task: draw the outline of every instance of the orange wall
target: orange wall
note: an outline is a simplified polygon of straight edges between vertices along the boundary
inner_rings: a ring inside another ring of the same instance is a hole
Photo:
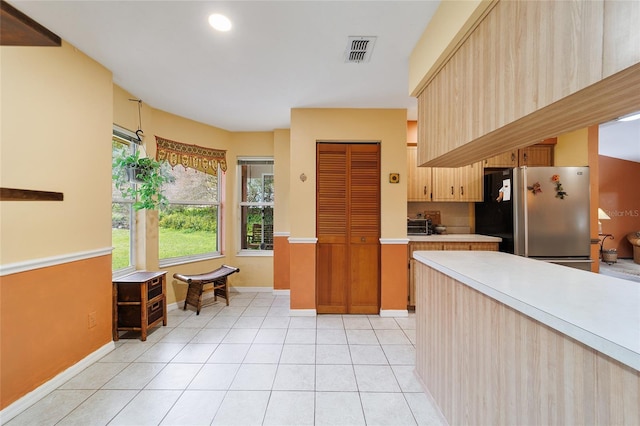
[[[2,313],[0,328],[2,355],[0,362],[1,389],[0,396],[0,407],[4,408],[111,341],[111,297],[102,297],[111,294],[111,256],[107,255],[45,268],[2,276],[0,290],[0,309]],[[88,314],[96,312],[97,325],[89,329]]]
[[[603,156],[599,156],[599,173],[600,207],[610,216],[612,220],[601,220],[603,233],[613,234],[615,240],[607,239],[605,245],[605,249],[617,249],[619,258],[633,258],[632,246],[625,237],[630,232],[640,231],[640,199],[638,187],[640,180],[640,163]]]
[[[316,244],[308,242],[298,243],[294,242],[290,250],[290,298],[290,308],[304,310],[316,309],[316,296],[315,287],[316,265]]]
[[[111,72],[64,41],[61,47],[0,47],[0,72],[2,84],[0,182],[6,187],[63,192],[64,200],[59,202],[0,201],[0,261],[2,268],[0,291],[0,409],[4,408],[102,347],[111,342],[111,139],[113,120],[113,85]],[[88,328],[88,315],[94,311],[97,327]]]
[[[417,121],[407,121],[407,143],[412,143],[417,144]]]
[[[407,286],[408,276],[407,245],[403,243],[401,244],[381,244],[381,310],[406,310],[408,303],[408,290]]]
[[[274,263],[273,267],[274,271],[274,289],[280,290],[290,289],[290,246],[288,241],[288,237],[282,236],[274,236]]]

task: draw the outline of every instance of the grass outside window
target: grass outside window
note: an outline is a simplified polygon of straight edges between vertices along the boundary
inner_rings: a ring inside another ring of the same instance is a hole
[[[169,258],[201,254],[215,251],[215,247],[216,237],[215,233],[203,231],[190,231],[161,228],[159,230],[160,237],[164,243],[161,247],[160,258],[164,259]],[[112,232],[114,249],[112,253],[112,257],[113,271],[128,266],[129,253],[128,250],[128,239],[129,231],[125,229],[113,229]]]

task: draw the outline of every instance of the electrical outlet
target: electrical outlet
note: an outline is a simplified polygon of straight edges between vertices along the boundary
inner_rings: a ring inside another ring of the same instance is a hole
[[[96,326],[97,324],[96,312],[92,312],[88,314],[88,328],[92,328]]]

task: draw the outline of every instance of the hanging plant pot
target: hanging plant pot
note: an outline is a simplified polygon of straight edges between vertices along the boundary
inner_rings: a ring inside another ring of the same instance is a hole
[[[163,193],[163,184],[168,180],[161,172],[161,163],[151,158],[145,157],[141,158],[138,150],[132,154],[128,154],[126,150],[122,150],[119,154],[114,156],[112,168],[113,170],[112,176],[115,186],[121,193],[124,199],[133,200],[133,209],[138,210],[145,209],[150,210],[154,210],[161,206],[165,205],[167,200]],[[136,185],[130,185],[130,183],[136,183]]]
[[[140,184],[145,182],[148,178],[149,173],[149,169],[145,167],[135,166],[127,166],[126,171],[129,182]]]

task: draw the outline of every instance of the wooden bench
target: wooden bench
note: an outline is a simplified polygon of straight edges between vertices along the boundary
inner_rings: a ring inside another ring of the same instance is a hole
[[[227,278],[231,274],[239,272],[241,269],[226,265],[222,265],[221,267],[213,271],[207,273],[195,275],[186,275],[177,273],[172,276],[176,279],[188,283],[188,289],[183,310],[186,310],[188,304],[196,307],[198,316],[202,305],[202,297],[205,285],[212,284],[214,293],[214,303],[218,296],[224,298],[228,307],[229,305],[229,292]]]

